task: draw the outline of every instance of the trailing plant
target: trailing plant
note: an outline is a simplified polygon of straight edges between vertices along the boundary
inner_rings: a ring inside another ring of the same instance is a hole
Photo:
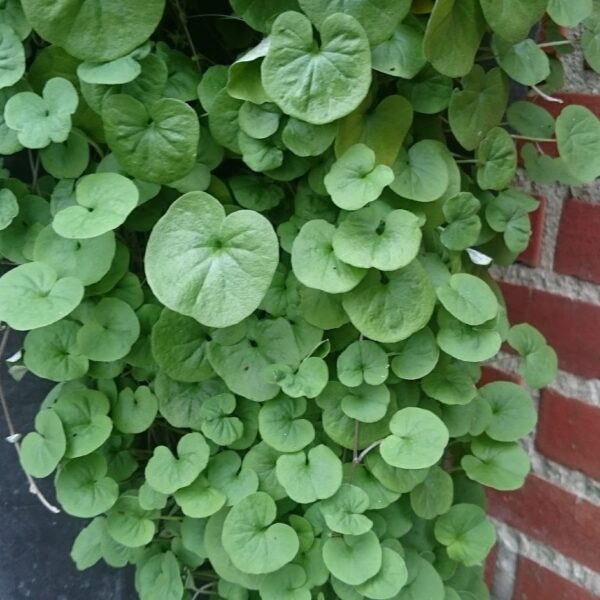
[[[477,387],[482,364],[494,358],[505,341],[521,356],[520,373],[529,387],[544,387],[554,376],[557,358],[541,334],[528,324],[509,324],[501,292],[489,274],[490,264],[509,264],[527,247],[536,199],[512,186],[518,162],[516,140],[529,177],[544,183],[587,184],[600,174],[600,122],[586,107],[567,106],[555,117],[535,101],[542,96],[552,101],[563,80],[559,55],[581,44],[589,64],[600,71],[600,13],[590,0],[234,0],[197,3],[185,0],[4,0],[0,1],[0,151],[5,157],[0,194],[0,253],[8,266],[0,281],[0,317],[10,329],[27,331],[21,356],[13,357],[10,369],[16,378],[28,372],[56,382],[35,419],[35,430],[15,443],[29,478],[55,474],[56,499],[66,513],[89,520],[73,544],[72,556],[80,570],[103,560],[115,567],[135,564],[137,590],[143,600],[179,600],[210,596],[226,599],[467,600],[488,598],[481,567],[496,538],[485,515],[484,487],[511,491],[521,486],[530,466],[518,441],[534,427],[536,416],[528,391],[506,380]],[[566,39],[558,26],[572,27],[583,21],[582,36]],[[528,88],[509,105],[514,82]],[[528,34],[544,19],[543,39]]]

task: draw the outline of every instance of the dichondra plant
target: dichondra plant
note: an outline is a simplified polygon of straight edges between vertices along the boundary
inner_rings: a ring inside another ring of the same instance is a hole
[[[536,199],[512,186],[519,160],[535,182],[582,185],[600,176],[600,122],[586,107],[557,105],[563,77],[560,55],[580,45],[590,66],[600,71],[600,9],[590,0],[223,0],[0,0],[0,153],[5,157],[0,182],[0,251],[5,267],[0,282],[0,318],[8,330],[26,331],[21,357],[9,367],[16,378],[28,371],[56,383],[20,445],[21,464],[30,477],[54,476],[57,500],[65,512],[85,519],[71,553],[80,570],[103,560],[113,567],[135,565],[135,585],[142,600],[190,600],[207,596],[229,600],[469,600],[489,598],[481,568],[495,541],[494,527],[486,517],[484,487],[511,491],[522,485],[530,465],[518,441],[535,427],[535,410],[527,389],[505,380],[478,386],[482,364],[494,358],[505,342],[521,357],[520,372],[528,387],[540,388],[552,381],[558,361],[543,336],[528,324],[509,324],[500,290],[489,274],[490,264],[508,265],[527,247]],[[557,101],[552,115],[537,100]]]

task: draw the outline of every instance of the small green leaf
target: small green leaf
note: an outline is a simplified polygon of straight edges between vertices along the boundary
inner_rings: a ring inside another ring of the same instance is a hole
[[[502,190],[509,186],[514,178],[517,166],[517,157],[516,148],[512,137],[504,128],[493,128],[488,132],[479,145],[476,152],[476,157],[478,162],[477,171],[477,183],[483,189]]]
[[[65,454],[66,448],[66,439],[62,423],[56,412],[52,408],[41,410],[35,417],[35,432],[28,433],[22,440],[19,456],[22,467],[30,475],[40,478],[48,476],[56,467]]]
[[[199,135],[199,125],[198,118],[194,110],[184,102],[171,98],[163,98],[155,102],[148,108],[138,100],[125,94],[118,94],[108,98],[103,104],[102,117],[107,141],[119,162],[128,173],[143,180],[161,184],[172,182],[187,175],[195,164]]]
[[[18,34],[12,27],[0,22],[0,89],[11,86],[19,81],[25,72],[25,51]]]
[[[510,78],[525,86],[533,86],[547,79],[550,74],[550,64],[547,54],[536,43],[532,38],[513,44],[497,36],[493,36],[491,46],[498,64],[507,74]]]
[[[118,484],[112,479],[106,476],[107,472],[107,466],[105,458],[99,454],[89,454],[91,455],[72,460],[65,464],[58,472],[55,482],[57,499],[68,514],[82,518],[94,517],[110,509],[116,502],[118,495]]]
[[[187,382],[203,381],[213,376],[214,372],[207,359],[207,343],[210,339],[209,330],[194,319],[165,308],[152,329],[151,343],[152,347],[152,355],[162,370],[170,377],[178,381]]]
[[[208,463],[209,455],[209,447],[204,438],[200,433],[195,432],[184,435],[177,444],[177,457],[165,446],[157,446],[146,466],[145,474],[148,484],[157,491],[166,494],[171,494],[178,490],[191,484],[204,469]]]
[[[363,514],[369,507],[369,497],[363,490],[355,486],[347,484],[343,484],[333,497],[323,501],[319,505],[322,514],[329,528],[334,532],[356,536],[361,535],[367,532],[372,528],[373,524],[369,518]]]
[[[224,327],[238,323],[257,308],[268,289],[278,261],[278,245],[276,235],[266,218],[253,211],[241,210],[226,216],[224,208],[214,197],[202,192],[193,192],[184,195],[173,204],[153,229],[146,251],[145,264],[149,284],[156,295],[168,308],[194,318],[204,325],[215,327]]]
[[[342,463],[329,447],[321,444],[310,449],[307,454],[300,452],[280,456],[277,461],[276,472],[277,478],[290,498],[296,502],[306,504],[331,497],[335,494],[342,484]]]
[[[405,562],[401,555],[389,548],[385,547],[382,550],[382,564],[380,569],[377,574],[363,583],[357,586],[357,590],[366,597],[372,599],[381,599],[392,598],[401,591],[408,579],[408,574]]]
[[[180,600],[184,593],[183,584],[181,574],[181,567],[175,555],[171,552],[159,552],[149,558],[138,566],[139,572],[137,579],[140,596],[148,600]]]
[[[337,257],[350,265],[363,268],[376,268],[383,271],[394,271],[406,266],[416,258],[421,246],[422,235],[419,218],[412,213],[403,209],[392,210],[385,203],[375,202],[368,206],[345,216],[333,235],[333,248]]]
[[[421,379],[430,373],[435,367],[438,361],[439,355],[439,349],[437,345],[435,337],[430,329],[426,327],[417,332],[402,342],[399,342],[394,348],[396,354],[392,360],[391,365],[393,373],[402,379],[411,380]]]
[[[435,4],[428,22],[423,45],[425,56],[440,73],[454,78],[466,75],[471,69],[485,29],[485,23],[477,0],[438,0]]]
[[[544,108],[532,102],[522,101],[518,101],[513,103],[509,106],[506,114],[508,122],[519,134],[532,137],[549,138],[554,134],[555,124],[554,117]]]
[[[546,342],[545,338],[534,328],[526,323],[513,326],[508,335],[508,343],[521,355],[522,360],[519,371],[529,386],[536,388],[541,388],[551,383],[556,376],[558,368],[558,360],[555,352]]]
[[[294,559],[299,549],[299,540],[294,530],[289,526],[282,523],[273,523],[276,517],[276,506],[274,500],[268,495],[263,492],[256,492],[242,500],[230,510],[226,517],[223,525],[222,542],[225,549],[229,555],[234,566],[244,573],[255,574],[273,573]]]
[[[402,197],[421,202],[431,202],[441,197],[447,189],[449,184],[449,174],[442,148],[437,142],[430,140],[422,140],[413,145],[408,151],[404,150],[400,152],[398,159],[393,166],[395,178],[390,187],[395,192]]]
[[[231,394],[224,393],[205,400],[200,409],[200,415],[203,420],[202,427],[202,433],[209,439],[217,444],[224,446],[228,446],[242,437],[244,426],[241,420],[235,416],[230,416],[235,411],[236,405],[235,397]]]
[[[478,214],[481,206],[479,200],[472,194],[468,192],[463,192],[446,200],[443,205],[442,209],[448,224],[440,234],[440,239],[443,245],[452,250],[458,251],[467,249],[476,243],[479,238],[482,226]]]
[[[427,63],[423,50],[423,33],[419,28],[401,22],[389,38],[372,48],[372,55],[373,69],[388,75],[410,80],[416,76]]]
[[[381,568],[383,559],[383,554],[381,546],[374,532],[370,531],[358,536],[346,535],[342,537],[335,537],[327,539],[323,546],[323,558],[327,567],[333,575],[345,583],[355,586],[364,583],[369,579],[377,574]]]
[[[463,147],[468,150],[474,150],[489,130],[500,125],[507,105],[509,89],[506,77],[499,68],[494,68],[486,72],[477,64],[469,74],[462,79],[462,90],[455,89],[452,94],[448,112],[449,121],[452,132]]]
[[[24,359],[25,366],[33,373],[40,377],[56,381],[70,381],[84,376],[88,370],[89,362],[87,358],[81,354],[77,345],[77,334],[79,327],[71,321],[62,320],[51,325],[29,332],[25,340],[24,347],[25,352]]]
[[[5,321],[14,329],[23,331],[40,328],[58,321],[73,311],[80,302],[83,296],[83,286],[79,280],[73,277],[60,277],[52,267],[41,262],[33,262],[13,268],[0,278],[0,320]]]
[[[449,438],[448,432],[443,422],[432,412],[418,408],[408,407],[397,412],[392,418],[389,425],[392,434],[383,440],[380,447],[381,456],[391,466],[407,469],[416,469],[425,468],[435,464],[441,457]]]
[[[110,510],[108,511],[106,524],[109,535],[117,542],[127,547],[135,548],[143,546],[151,542],[156,532],[156,524],[152,519],[153,513],[145,510],[139,505],[137,492],[124,492],[117,500]]]
[[[112,429],[112,422],[107,415],[110,407],[108,398],[101,392],[83,387],[74,387],[61,393],[54,405],[55,410],[63,424],[67,440],[67,448],[65,456],[69,458],[74,458],[87,455],[100,447],[108,438]]]
[[[292,265],[294,273],[299,281],[308,287],[321,290],[333,294],[346,292],[356,287],[366,273],[365,269],[354,267],[343,262],[334,254],[333,239],[336,231],[334,226],[323,220],[312,220],[303,225],[292,246]]]
[[[139,198],[138,189],[132,181],[116,173],[102,173],[88,175],[81,179],[76,186],[76,196],[77,204],[63,209],[56,214],[52,225],[55,231],[63,237],[73,239],[95,238],[116,228],[123,224],[130,213],[136,208]]]
[[[468,566],[480,565],[484,560],[496,541],[495,527],[486,519],[484,510],[477,506],[470,504],[456,504],[445,514],[440,516],[436,521],[434,530],[436,539],[446,547],[449,557]]]
[[[71,130],[71,117],[78,105],[79,100],[77,92],[72,83],[65,79],[58,77],[49,80],[45,85],[41,96],[31,92],[20,92],[12,96],[8,101],[4,109],[4,119],[8,127],[17,132],[17,137],[20,143],[27,148],[38,149],[46,147],[52,142],[61,143],[66,141]]]
[[[348,149],[333,165],[324,179],[325,186],[334,203],[341,208],[347,210],[357,210],[377,199],[385,187],[392,183],[394,175],[390,167],[376,163],[376,155],[369,147],[363,144],[355,144]]]
[[[320,26],[320,45],[316,47],[310,20],[300,13],[290,11],[279,16],[274,22],[270,36],[270,47],[262,66],[262,82],[267,93],[285,114],[315,124],[329,123],[346,115],[356,108],[367,94],[371,80],[371,67],[369,43],[362,27],[351,15],[338,13],[328,16]],[[332,94],[338,99],[335,103],[329,102]],[[311,82],[307,89],[306,80]]]
[[[521,386],[510,382],[503,382],[499,381],[485,385],[479,391],[479,396],[491,406],[492,417],[485,431],[489,437],[495,440],[505,442],[516,441],[530,433],[533,429],[538,418],[531,398]]]
[[[474,383],[479,379],[479,369],[476,368],[477,372],[473,375],[468,368],[466,363],[459,361],[441,361],[437,368],[424,378],[422,383],[423,389],[427,395],[445,404],[452,405],[456,404],[461,405],[466,404],[472,400],[476,395],[477,391]]]
[[[179,489],[174,493],[174,497],[177,503],[181,508],[184,515],[196,519],[204,519],[217,513],[225,504],[227,500],[226,494],[212,486],[206,477],[200,475],[189,485]]]
[[[366,423],[374,423],[380,421],[387,413],[391,397],[389,389],[384,385],[374,385],[362,384],[348,390],[342,399],[341,407],[343,412],[349,417],[358,421]]]
[[[548,0],[534,0],[524,3],[519,0],[504,0],[500,3],[495,0],[481,0],[481,5],[486,21],[494,32],[503,38],[514,43],[526,38],[532,28],[543,16],[546,10],[548,4]]]
[[[12,222],[19,212],[19,205],[15,195],[10,189],[2,189],[0,192],[0,232],[8,227],[9,227]]]
[[[489,286],[481,279],[469,274],[461,273],[453,275],[445,286],[437,288],[436,293],[443,306],[457,319],[469,325],[480,325],[492,319],[498,314],[499,306],[496,297]]]
[[[241,457],[235,452],[229,451],[219,453],[210,460],[207,473],[208,480],[213,487],[226,494],[227,498],[227,504],[230,506],[239,503],[244,498],[257,491],[259,486],[259,482],[257,474],[251,469],[242,465]]]
[[[454,494],[453,478],[438,465],[429,470],[427,477],[412,490],[410,496],[410,505],[415,514],[422,519],[430,520],[447,512],[452,505]]]
[[[368,340],[359,340],[347,346],[337,359],[337,372],[338,378],[345,386],[352,387],[360,386],[363,382],[371,386],[381,384],[387,379],[389,372],[389,361],[386,352],[377,344]]]
[[[135,434],[140,433],[149,429],[156,418],[158,410],[158,402],[156,397],[148,386],[141,386],[133,390],[130,388],[126,388],[120,391],[117,398],[113,404],[111,414],[115,426],[120,432]]]
[[[314,427],[308,420],[299,418],[303,415],[306,409],[306,400],[302,398],[293,399],[282,396],[278,397],[264,404],[259,413],[259,430],[264,441],[279,452],[299,452],[313,441],[315,434]]]
[[[526,452],[516,443],[506,443],[489,440],[484,437],[475,439],[471,444],[471,454],[465,455],[461,461],[461,465],[469,478],[486,486],[503,491],[515,490],[521,487],[529,470],[529,460]]]
[[[312,596],[310,590],[307,586],[308,584],[306,573],[302,567],[296,564],[289,564],[274,573],[267,575],[260,584],[260,595],[263,600],[310,600]]]
[[[77,343],[81,353],[92,360],[108,362],[121,359],[127,355],[140,334],[140,325],[135,311],[125,302],[116,298],[105,297],[83,314],[82,319],[83,324],[77,334]]]

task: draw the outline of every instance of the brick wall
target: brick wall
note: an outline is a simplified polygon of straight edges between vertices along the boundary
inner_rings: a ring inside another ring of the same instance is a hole
[[[528,321],[540,329],[558,352],[560,372],[556,381],[547,389],[533,393],[539,409],[538,428],[525,443],[532,461],[532,472],[522,490],[511,493],[490,492],[489,509],[498,526],[499,542],[488,563],[487,575],[496,600],[590,600],[600,597],[600,183],[580,188],[535,186],[522,179],[521,185],[541,200],[540,209],[532,216],[533,234],[530,245],[517,264],[507,269],[499,269],[494,272],[503,287],[512,323]],[[577,52],[565,59],[567,81],[566,92],[558,95],[566,103],[583,104],[600,116],[600,77],[587,70],[581,54]],[[494,379],[501,375],[515,377],[515,358],[504,353],[486,374],[486,379]],[[563,105],[542,101],[545,107],[558,115]]]

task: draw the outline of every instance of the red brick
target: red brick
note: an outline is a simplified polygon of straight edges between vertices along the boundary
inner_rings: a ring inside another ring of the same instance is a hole
[[[566,92],[559,92],[552,95],[564,101],[562,104],[548,101],[539,96],[532,98],[533,101],[548,110],[553,116],[557,117],[565,106],[573,104],[584,106],[600,117],[600,96],[593,94]]]
[[[503,371],[494,367],[486,365],[482,367],[482,374],[477,386],[480,387],[496,381],[508,381],[521,384],[522,380],[520,376],[516,374]]]
[[[532,561],[521,556],[518,562],[517,576],[513,600],[595,600],[597,596]]]
[[[497,561],[498,551],[498,547],[494,546],[488,556],[486,560],[485,567],[485,579],[488,589],[492,587],[495,575]]]
[[[538,328],[557,352],[561,369],[583,377],[594,378],[600,377],[600,306],[547,292],[507,283],[500,283],[507,305],[509,318],[512,324],[527,322]]]
[[[600,283],[600,238],[597,233],[600,229],[600,206],[573,199],[565,203],[561,219],[554,266],[557,272],[574,276],[596,283]]]
[[[539,451],[547,457],[571,468],[579,470],[591,477],[600,480],[600,409],[575,399],[565,397],[550,389],[546,389],[542,393],[536,441],[536,445]]]
[[[537,196],[540,204],[537,210],[530,214],[530,218],[532,230],[532,234],[527,248],[518,258],[519,262],[531,267],[535,267],[539,266],[541,258],[542,248],[544,233],[544,226],[546,210],[546,202],[545,198]]]
[[[534,475],[530,475],[522,489],[509,493],[488,490],[488,509],[493,516],[532,537],[550,546],[565,555],[595,571],[600,572],[600,554],[598,550],[600,543],[600,508]],[[543,596],[539,600],[558,596]]]

